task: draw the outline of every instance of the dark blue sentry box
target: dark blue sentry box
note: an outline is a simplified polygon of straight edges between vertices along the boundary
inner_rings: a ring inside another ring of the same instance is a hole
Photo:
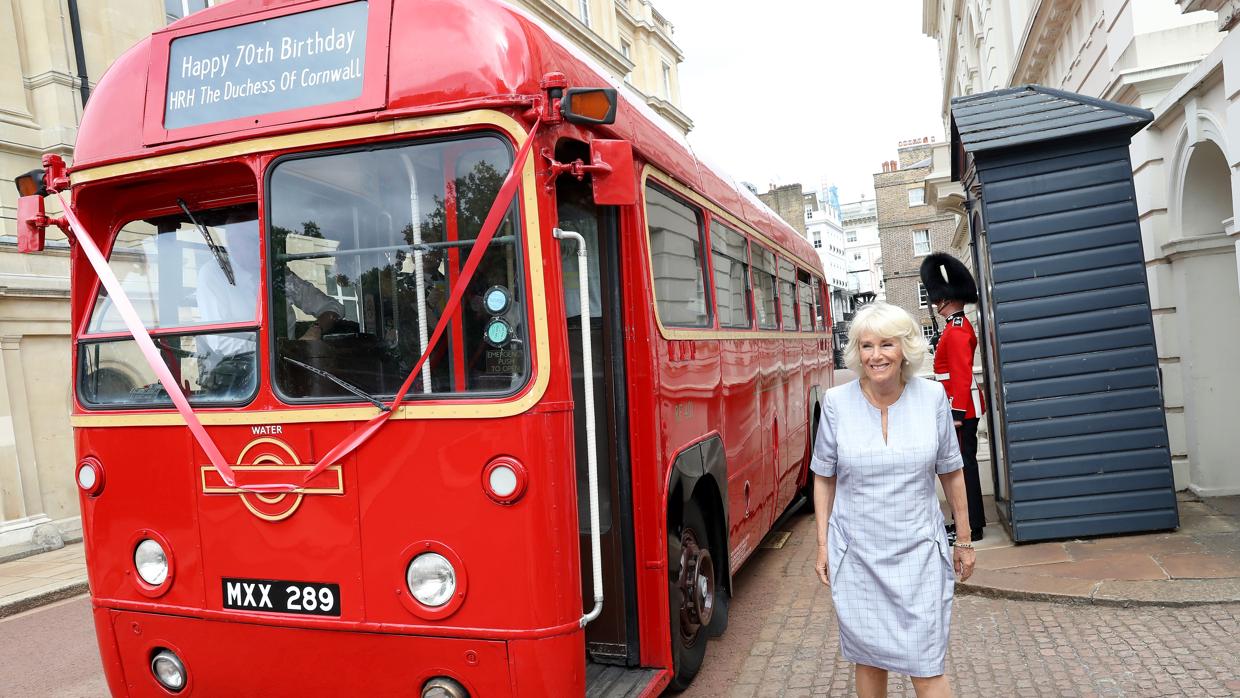
[[[1145,110],[1033,84],[956,98],[951,103],[953,178],[963,184],[981,303],[979,307],[997,510],[1017,542],[1164,530],[1178,527],[1178,512],[1129,146],[1132,135],[1150,123],[1154,115]]]
[[[167,91],[165,97],[164,127],[169,130],[355,99],[362,95],[368,11],[368,2],[360,1],[180,38],[171,42]]]

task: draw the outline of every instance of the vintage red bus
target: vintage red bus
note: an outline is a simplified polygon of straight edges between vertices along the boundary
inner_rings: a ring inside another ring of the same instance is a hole
[[[19,244],[36,252],[50,223],[70,232],[75,440],[93,611],[107,682],[114,695],[260,695],[559,696],[650,695],[687,684],[697,672],[709,637],[724,631],[732,577],[803,488],[818,399],[831,383],[827,293],[814,249],[745,190],[697,159],[683,139],[538,20],[496,0],[234,0],[175,22],[123,54],[92,93],[69,171],[49,156],[46,170],[22,179]],[[41,214],[46,193],[71,203],[59,221]]]

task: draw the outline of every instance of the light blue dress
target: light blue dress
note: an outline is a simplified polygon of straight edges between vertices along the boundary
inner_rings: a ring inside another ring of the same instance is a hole
[[[946,393],[940,385],[917,377],[907,383],[898,401],[888,408],[888,439],[884,443],[880,411],[866,400],[856,380],[827,391],[810,469],[819,475],[836,477],[836,492],[828,527],[828,561],[832,596],[839,624],[842,655],[849,661],[918,677],[943,675],[954,587],[952,557],[935,488],[935,475],[963,468]]]

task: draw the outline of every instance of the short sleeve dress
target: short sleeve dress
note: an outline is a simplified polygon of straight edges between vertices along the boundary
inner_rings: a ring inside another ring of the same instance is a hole
[[[888,408],[888,438],[884,442],[880,411],[864,397],[857,380],[827,391],[810,468],[818,475],[836,477],[836,493],[828,527],[828,561],[832,596],[838,620],[842,655],[849,661],[917,677],[943,675],[954,587],[954,570],[935,487],[935,476],[963,467],[946,394],[940,385],[915,377],[906,384],[900,398]]]

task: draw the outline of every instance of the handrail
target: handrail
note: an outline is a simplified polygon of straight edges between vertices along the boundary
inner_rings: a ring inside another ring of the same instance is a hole
[[[594,397],[594,384],[592,352],[590,304],[588,294],[588,250],[583,236],[579,233],[555,228],[553,234],[555,238],[575,240],[577,244],[578,282],[581,315],[582,355],[587,451],[591,548],[594,595],[594,607],[579,620],[583,628],[601,614],[603,603],[599,506]]]

